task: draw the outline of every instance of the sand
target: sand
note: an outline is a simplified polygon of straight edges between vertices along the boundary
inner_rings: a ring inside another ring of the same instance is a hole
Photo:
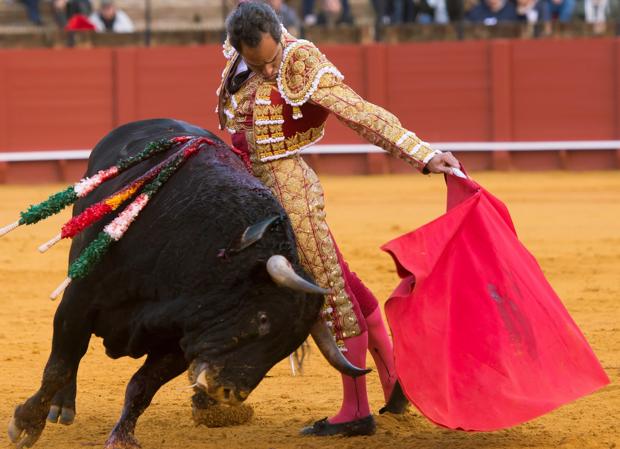
[[[296,434],[301,426],[334,413],[340,405],[340,379],[315,349],[306,364],[304,376],[292,376],[287,360],[276,365],[248,400],[255,414],[248,424],[225,428],[196,427],[193,423],[186,376],[181,376],[163,387],[138,423],[136,434],[144,449],[175,448],[311,449],[316,448],[462,448],[473,449],[496,448],[607,448],[620,447],[620,223],[620,172],[575,173],[549,172],[545,173],[476,173],[473,177],[508,204],[522,242],[535,254],[549,279],[596,352],[612,381],[610,386],[533,421],[508,430],[490,433],[469,433],[450,431],[435,426],[414,410],[403,416],[377,416],[378,430],[375,436],[351,439],[301,437]],[[47,296],[65,277],[69,243],[63,242],[42,256],[35,248],[57,233],[67,213],[35,226],[20,228],[0,240],[0,367],[0,425],[8,424],[14,408],[37,390],[50,347],[53,314],[57,306]],[[347,260],[380,299],[385,300],[398,281],[390,258],[378,249],[381,244],[442,214],[445,190],[440,176],[401,175],[385,177],[325,177],[328,219]],[[49,423],[36,447],[52,449],[63,448],[102,447],[121,410],[126,382],[143,361],[126,358],[114,361],[105,356],[100,340],[94,337],[79,369],[76,421],[69,427]],[[63,186],[0,186],[0,226],[15,220],[19,211]],[[384,404],[376,372],[369,375],[369,396],[374,412]],[[0,448],[11,447],[6,436],[0,439]]]

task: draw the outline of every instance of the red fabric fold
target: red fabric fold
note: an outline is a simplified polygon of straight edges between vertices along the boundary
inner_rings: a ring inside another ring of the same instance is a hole
[[[401,282],[386,303],[386,313],[393,337],[397,372],[406,395],[424,415],[439,425],[454,429],[489,431],[513,426],[541,415],[606,385],[609,380],[584,337],[545,278],[536,260],[519,241],[506,206],[472,180],[448,176],[448,212],[439,218],[386,244],[381,248],[393,256]]]

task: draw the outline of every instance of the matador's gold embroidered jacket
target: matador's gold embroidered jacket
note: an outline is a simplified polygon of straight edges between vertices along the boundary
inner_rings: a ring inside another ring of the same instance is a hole
[[[351,290],[345,284],[335,245],[325,219],[323,192],[317,176],[298,154],[302,149],[319,141],[323,135],[325,123],[330,112],[369,141],[421,169],[437,153],[412,133],[403,128],[395,116],[383,109],[365,101],[343,82],[343,76],[311,42],[296,39],[284,31],[282,38],[283,50],[282,62],[276,80],[266,80],[258,74],[252,74],[237,91],[231,94],[228,88],[229,79],[235,75],[241,58],[230,45],[224,44],[224,54],[227,60],[218,94],[218,109],[221,127],[227,129],[233,136],[233,142],[253,173],[271,190],[288,214],[296,237],[300,261],[303,267],[312,274],[317,284],[332,291],[326,298],[322,316],[331,329],[340,348],[345,348],[344,339],[356,336],[365,331],[365,322]]]
[[[309,41],[296,39],[285,32],[282,37],[284,48],[281,66],[276,81],[267,81],[254,74],[239,91],[230,96],[225,87],[228,77],[235,72],[240,59],[236,51],[228,44],[224,44],[224,53],[228,60],[224,70],[222,84],[218,90],[220,125],[231,133],[252,131],[253,141],[248,141],[257,159],[263,162],[296,154],[304,148],[319,141],[323,137],[325,121],[330,112],[368,141],[409,162],[418,168],[422,168],[436,153],[428,144],[420,140],[413,132],[406,130],[395,116],[384,109],[366,101],[343,82],[343,74]]]

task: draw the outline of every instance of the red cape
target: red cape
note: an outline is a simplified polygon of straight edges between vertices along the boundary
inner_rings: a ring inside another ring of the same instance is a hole
[[[471,180],[448,176],[448,212],[439,218],[386,244],[382,248],[393,256],[401,282],[386,304],[386,313],[393,337],[397,374],[407,397],[426,416],[437,424],[454,429],[489,431],[513,426],[541,415],[604,386],[609,380],[584,337],[545,278],[536,260],[519,241],[506,206]]]

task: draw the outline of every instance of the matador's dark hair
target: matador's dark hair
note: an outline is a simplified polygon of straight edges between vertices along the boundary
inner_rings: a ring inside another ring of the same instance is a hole
[[[254,48],[258,46],[262,37],[262,33],[269,33],[276,42],[279,42],[282,33],[280,21],[272,7],[260,1],[242,1],[226,19],[226,29],[230,43],[239,53],[241,48],[241,44]]]

